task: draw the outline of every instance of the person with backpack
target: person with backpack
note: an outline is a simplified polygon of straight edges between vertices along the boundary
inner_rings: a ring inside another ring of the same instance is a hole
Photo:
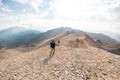
[[[54,55],[55,51],[55,47],[58,46],[59,46],[60,42],[59,40],[57,45],[53,39],[51,43],[50,42],[50,47],[51,49],[49,57],[52,57]]]

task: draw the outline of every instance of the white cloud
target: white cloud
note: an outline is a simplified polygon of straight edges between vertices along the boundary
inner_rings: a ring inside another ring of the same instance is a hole
[[[22,4],[28,4],[32,6],[36,11],[38,14],[41,10],[40,11],[40,6],[44,0],[12,0],[18,2]]]
[[[35,0],[30,2],[34,9],[39,13],[40,12],[40,8],[39,8],[43,0]]]
[[[47,17],[51,16],[51,12],[52,13],[52,17],[56,17],[58,19],[74,20],[78,21],[77,20],[81,22],[81,21],[84,22],[113,22],[113,21],[115,17],[110,15],[112,14],[109,11],[110,8],[116,7],[116,4],[117,6],[119,2],[120,4],[120,1],[116,0],[105,0],[107,1],[103,0],[90,0],[92,1],[86,0],[50,0],[49,5],[49,9],[46,11],[42,11],[40,8],[40,4],[41,6],[44,0],[13,0],[23,4],[28,4],[32,5],[32,6],[36,11],[39,15],[43,16],[44,17],[46,16]]]
[[[22,4],[26,4],[29,0],[12,0],[18,2]]]
[[[6,5],[7,6],[3,5],[2,0],[0,0],[0,12],[8,13],[12,14],[10,13],[13,13],[13,11],[9,9],[10,8]]]
[[[64,18],[62,19],[68,18],[66,19],[71,19],[76,20],[74,19],[81,21],[93,21],[93,20],[92,19],[94,18],[96,22],[99,22],[112,21],[114,17],[111,17],[111,13],[107,11],[109,10],[109,8],[114,7],[119,4],[115,2],[119,2],[120,4],[120,1],[116,0],[114,2],[110,0],[56,0],[52,3],[51,4],[51,8],[55,10],[55,13],[58,18]]]

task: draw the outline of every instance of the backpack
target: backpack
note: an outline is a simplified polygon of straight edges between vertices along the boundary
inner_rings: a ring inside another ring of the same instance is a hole
[[[51,48],[55,48],[55,43],[51,42],[50,45]]]

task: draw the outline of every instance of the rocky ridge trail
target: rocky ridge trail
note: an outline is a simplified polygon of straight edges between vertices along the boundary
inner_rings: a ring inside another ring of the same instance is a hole
[[[69,48],[65,46],[61,46],[56,48],[56,52],[54,56],[50,58],[49,55],[50,50],[48,46],[47,46],[31,52],[23,53],[22,54],[5,60],[1,60],[0,63],[0,80],[119,80],[120,78],[120,56],[113,54],[110,53],[100,49],[91,47],[87,48]]]

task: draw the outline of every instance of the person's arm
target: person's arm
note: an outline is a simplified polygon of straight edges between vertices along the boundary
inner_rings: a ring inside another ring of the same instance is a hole
[[[59,45],[55,43],[55,46],[57,46]]]
[[[59,46],[60,45],[55,43],[55,46]]]

